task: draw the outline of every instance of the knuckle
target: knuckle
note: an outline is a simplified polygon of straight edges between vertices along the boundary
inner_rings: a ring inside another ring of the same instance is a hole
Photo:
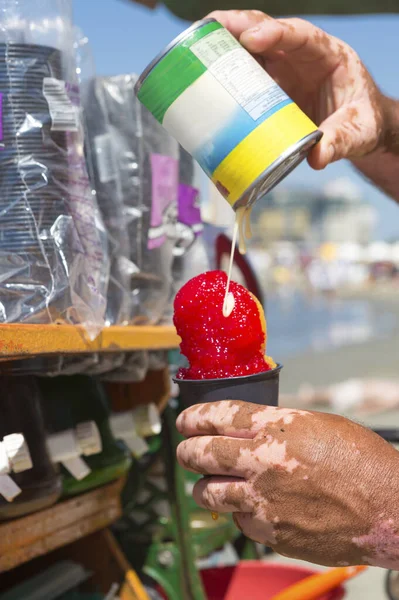
[[[198,438],[192,441],[195,443],[193,443],[191,451],[192,463],[198,471],[205,471],[204,466],[204,452],[200,440],[202,438]]]
[[[291,26],[295,28],[301,28],[306,27],[310,29],[315,29],[317,28],[308,21],[299,17],[291,17],[293,18],[280,19],[280,22],[286,25]]]
[[[201,453],[198,448],[197,439],[192,437],[191,439],[181,442],[177,449],[177,459],[180,465],[184,468],[188,470],[196,472],[200,471],[200,465]]]
[[[207,509],[212,510],[216,508],[218,504],[219,497],[214,487],[208,484],[203,487],[202,494],[201,498],[204,505]]]
[[[187,454],[188,456],[187,447],[187,443],[188,442],[184,441],[178,445],[176,452],[177,459],[180,464],[184,466],[188,465],[187,464]]]

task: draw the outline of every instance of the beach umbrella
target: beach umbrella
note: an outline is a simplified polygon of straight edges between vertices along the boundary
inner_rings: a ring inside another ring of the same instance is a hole
[[[336,245],[332,243],[325,243],[320,246],[319,251],[319,255],[322,260],[329,261],[335,260],[337,258],[338,250]]]
[[[390,245],[385,242],[374,242],[368,247],[366,255],[368,262],[372,263],[381,262],[385,262],[391,260],[391,252]]]
[[[363,259],[365,254],[363,248],[359,244],[355,243],[344,243],[339,246],[337,250],[338,258],[344,261],[353,262],[361,262]]]
[[[281,263],[288,264],[292,264],[296,262],[299,254],[297,246],[293,243],[288,241],[279,241],[274,244],[273,248],[274,254],[277,260]]]

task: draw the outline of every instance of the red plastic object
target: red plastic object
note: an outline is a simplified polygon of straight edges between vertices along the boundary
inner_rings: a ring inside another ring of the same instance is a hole
[[[283,565],[257,561],[246,561],[232,567],[224,567],[204,570],[201,574],[208,600],[271,600],[274,595],[306,577],[313,575],[316,571],[292,565]],[[319,600],[342,600],[345,596],[345,589],[341,586],[327,595],[322,596]],[[168,596],[162,595],[166,600]]]

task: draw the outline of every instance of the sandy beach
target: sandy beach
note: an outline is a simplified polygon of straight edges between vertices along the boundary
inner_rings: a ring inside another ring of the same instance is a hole
[[[337,382],[350,377],[399,377],[399,290],[395,293],[393,290],[385,292],[379,292],[367,293],[367,299],[375,305],[382,312],[387,311],[395,315],[397,323],[388,338],[371,340],[364,343],[355,343],[324,351],[312,351],[296,356],[283,358],[284,368],[281,378],[282,391],[288,393],[295,392],[300,384],[304,382],[310,382],[316,385],[323,385]],[[358,297],[365,296],[359,293]]]
[[[283,360],[284,366],[281,377],[281,391],[288,394],[296,392],[301,384],[308,382],[317,386],[322,386],[339,382],[352,377],[361,378],[368,377],[399,378],[399,290],[388,289],[364,293],[351,294],[350,297],[366,298],[382,311],[389,311],[396,316],[396,324],[389,336],[383,339],[336,348],[323,352],[310,352]],[[386,572],[382,569],[371,568],[359,577],[346,584],[347,600],[377,600],[385,597],[384,591]],[[360,416],[349,412],[345,415],[371,427],[380,426],[399,427],[399,407],[396,411],[384,412],[368,416]],[[274,555],[269,559],[275,562],[303,564]],[[319,409],[326,411],[325,406]]]
[[[351,297],[367,298],[378,310],[387,311],[394,315],[396,324],[384,339],[373,339],[363,343],[355,343],[324,351],[310,351],[303,354],[285,358],[281,357],[284,367],[281,376],[281,392],[288,394],[295,393],[301,384],[308,383],[317,386],[323,386],[344,381],[350,378],[399,378],[399,290],[390,289],[351,294]],[[375,415],[366,419],[368,425],[399,425],[399,410],[394,412]]]

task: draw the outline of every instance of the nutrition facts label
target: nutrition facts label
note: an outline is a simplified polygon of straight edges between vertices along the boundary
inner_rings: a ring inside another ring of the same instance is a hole
[[[206,66],[208,70],[253,119],[257,120],[280,103],[289,99],[276,83],[256,61],[226,29],[219,29],[209,34],[191,46],[191,52]]]

